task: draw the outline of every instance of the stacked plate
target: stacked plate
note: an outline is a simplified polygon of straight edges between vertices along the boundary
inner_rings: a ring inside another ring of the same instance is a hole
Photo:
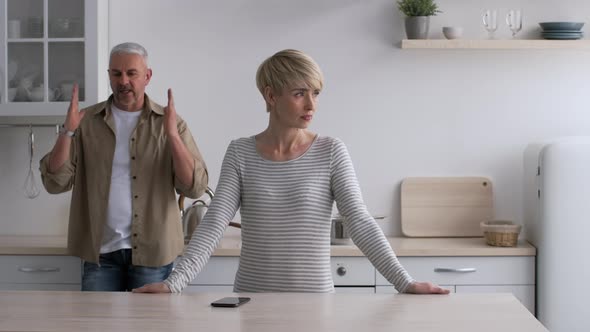
[[[544,39],[565,40],[574,40],[583,38],[583,33],[581,30],[584,25],[584,22],[543,22],[539,24],[543,30],[542,32],[542,36]]]

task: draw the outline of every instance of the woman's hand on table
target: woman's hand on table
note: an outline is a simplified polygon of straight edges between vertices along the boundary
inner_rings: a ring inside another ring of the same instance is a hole
[[[171,293],[171,291],[168,286],[164,283],[162,282],[157,282],[159,283],[154,283],[148,284],[138,288],[132,290],[133,293]]]
[[[420,294],[449,294],[450,292],[449,290],[440,287],[432,283],[428,282],[414,282],[409,285],[405,292],[405,293]]]

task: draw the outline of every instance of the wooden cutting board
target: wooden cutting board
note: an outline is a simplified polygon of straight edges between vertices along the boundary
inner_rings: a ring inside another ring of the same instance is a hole
[[[401,186],[401,228],[404,235],[410,237],[466,237],[483,236],[480,226],[481,221],[493,219],[493,193],[491,180],[483,177],[414,177],[404,179]]]

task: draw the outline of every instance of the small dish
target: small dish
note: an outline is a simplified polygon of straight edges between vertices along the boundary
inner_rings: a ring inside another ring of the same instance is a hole
[[[585,23],[583,22],[541,22],[539,24],[543,30],[574,30],[578,31],[581,30]]]
[[[461,27],[448,26],[442,28],[443,35],[448,39],[458,39],[462,37],[463,32],[463,28]]]
[[[44,94],[45,92],[43,87],[36,87],[32,89],[31,89],[29,93],[29,98],[30,100],[36,102],[45,100],[44,99]]]
[[[552,30],[548,29],[550,30],[542,30],[542,33],[584,33],[580,30]]]

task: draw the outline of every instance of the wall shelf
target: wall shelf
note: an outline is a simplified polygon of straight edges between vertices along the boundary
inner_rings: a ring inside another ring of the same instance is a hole
[[[547,40],[543,39],[533,40],[477,40],[457,39],[453,40],[439,39],[429,39],[423,40],[411,39],[413,40],[404,39],[401,43],[401,49],[567,49],[590,50],[590,40]]]

